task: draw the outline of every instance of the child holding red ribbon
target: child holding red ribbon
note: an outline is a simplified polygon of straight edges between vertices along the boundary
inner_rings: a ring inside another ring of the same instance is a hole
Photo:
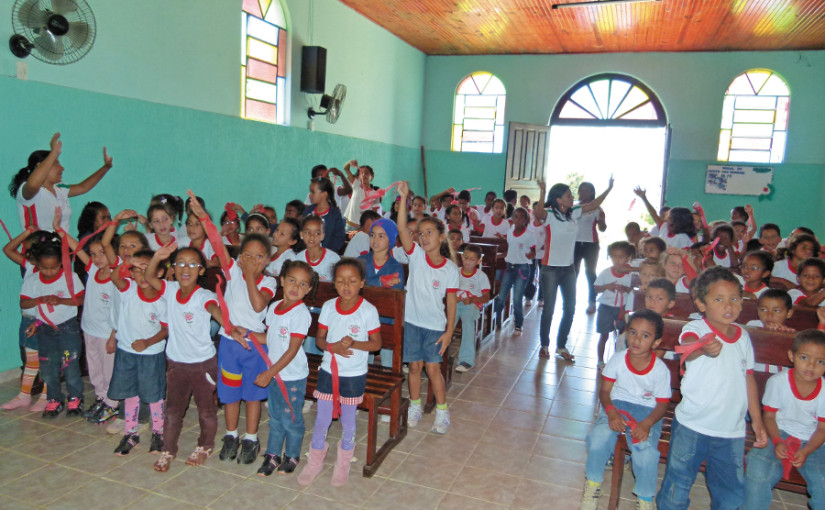
[[[687,367],[681,385],[682,399],[675,411],[666,471],[657,499],[659,510],[688,509],[690,490],[702,463],[706,463],[707,482],[714,508],[740,508],[745,498],[743,459],[746,433],[745,414],[749,411],[755,438],[754,447],[759,448],[767,445],[767,436],[761,417],[757,386],[753,375],[754,353],[747,331],[735,323],[742,309],[742,286],[727,268],[715,267],[704,271],[694,282],[694,303],[705,319],[690,322],[683,328],[678,349]]]
[[[609,361],[602,371],[602,384],[599,397],[603,408],[587,438],[586,480],[580,509],[593,510],[597,509],[606,463],[613,452],[619,434],[626,434],[631,451],[633,472],[636,479],[634,491],[638,499],[637,509],[653,509],[653,498],[656,492],[659,460],[658,444],[664,415],[671,397],[670,369],[653,352],[661,340],[664,325],[660,316],[651,310],[639,310],[629,318],[626,334],[628,350],[618,351]],[[621,465],[613,469],[622,469]]]
[[[82,415],[83,387],[79,365],[82,343],[77,316],[77,306],[83,301],[84,287],[77,275],[71,271],[71,267],[64,267],[60,240],[56,237],[32,247],[37,273],[36,277],[24,279],[20,295],[20,305],[22,309],[36,309],[36,319],[46,324],[38,326],[35,332],[39,353],[41,375],[46,385],[48,401],[42,417],[55,418],[66,407],[68,415]],[[60,378],[61,368],[65,377],[68,394],[68,402],[64,402],[65,396],[62,392]]]
[[[764,425],[774,447],[750,449],[746,459],[745,500],[744,508],[751,510],[767,509],[771,504],[773,486],[782,478],[788,478],[791,466],[797,468],[807,483],[810,509],[825,509],[825,451],[822,447],[825,442],[825,392],[822,387],[825,370],[825,333],[820,330],[809,329],[798,333],[788,354],[794,368],[775,374],[768,380],[762,401]]]
[[[298,478],[299,485],[305,486],[311,483],[320,472],[329,446],[325,439],[333,418],[340,417],[343,434],[337,448],[337,456],[331,482],[334,487],[346,484],[355,445],[356,411],[358,405],[362,402],[366,387],[369,353],[379,349],[382,344],[378,312],[375,307],[360,296],[360,291],[366,283],[364,265],[356,259],[344,258],[334,265],[334,284],[339,297],[324,303],[318,321],[316,344],[324,352],[314,396],[317,400],[318,407],[308,462]]]
[[[298,464],[305,428],[302,410],[309,372],[306,355],[301,347],[311,324],[311,315],[303,300],[306,295],[317,290],[318,277],[309,265],[301,261],[286,261],[279,279],[283,290],[283,299],[271,304],[266,314],[267,333],[250,333],[250,337],[268,346],[268,360],[276,360],[255,378],[255,384],[262,388],[268,388],[269,436],[263,463],[256,473],[261,476],[269,476],[276,470],[282,474],[291,474]]]

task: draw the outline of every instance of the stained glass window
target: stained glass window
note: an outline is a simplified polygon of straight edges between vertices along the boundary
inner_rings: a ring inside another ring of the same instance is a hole
[[[286,92],[286,65],[287,27],[284,12],[279,0],[243,0],[241,26],[242,33],[241,46],[241,117],[285,125]]]
[[[754,69],[737,76],[726,91],[723,104],[718,156],[719,161],[762,163],[783,163],[786,146],[790,96],[790,92],[787,84],[778,74],[766,69]]]
[[[453,151],[497,153],[502,153],[504,133],[504,119],[506,92],[503,84],[497,77],[488,72],[475,72],[462,80],[456,90],[454,109],[454,117],[451,146]]]
[[[558,103],[551,122],[555,124],[606,125],[639,125],[646,124],[663,125],[665,121],[664,111],[656,96],[646,86],[627,76],[608,74],[603,74],[586,79],[574,86]]]

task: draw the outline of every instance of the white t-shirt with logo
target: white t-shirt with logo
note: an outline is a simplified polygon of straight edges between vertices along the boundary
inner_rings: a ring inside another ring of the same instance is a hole
[[[676,293],[681,293],[690,294],[690,283],[685,275],[677,281],[675,285],[675,289]]]
[[[318,321],[318,329],[327,329],[326,343],[336,343],[346,336],[351,337],[354,342],[367,342],[370,335],[380,331],[379,315],[376,308],[361,296],[357,305],[350,310],[345,312],[340,307],[340,298],[332,299],[324,303]],[[368,369],[369,352],[364,350],[352,348],[352,355],[347,358],[335,354],[339,377],[353,377],[366,374]],[[332,375],[331,361],[333,354],[325,350],[320,368]]]
[[[511,225],[508,219],[502,218],[497,224],[491,214],[483,217],[481,223],[483,227],[482,236],[488,238],[495,238],[497,235],[506,236],[510,229]]]
[[[208,239],[204,239],[202,247],[200,250],[204,256],[207,262],[217,255],[211,243]],[[192,241],[190,238],[182,234],[177,240],[178,248],[190,247],[198,249],[194,245],[193,247]]]
[[[409,262],[409,275],[407,285],[407,294],[405,302],[405,321],[422,328],[437,331],[444,331],[447,325],[446,313],[443,301],[448,292],[457,292],[459,285],[459,270],[453,262],[444,257],[440,265],[434,265],[421,247],[413,242],[412,251],[408,252]]]
[[[99,277],[100,269],[93,265],[90,261],[86,268],[88,276],[85,288],[83,313],[81,319],[81,328],[84,333],[100,338],[108,338],[112,331],[109,319],[116,289],[110,277],[103,279]],[[90,271],[94,268],[94,275]]]
[[[597,277],[594,283],[595,286],[601,286],[615,283],[628,288],[632,288],[632,273],[619,274],[615,272],[612,267],[602,271]],[[624,308],[625,304],[628,300],[629,292],[616,292],[612,290],[604,290],[599,295],[597,299],[598,303],[614,307]]]
[[[570,221],[558,219],[552,210],[547,211],[547,216],[544,223],[546,230],[545,252],[541,265],[563,267],[572,265],[574,261],[574,251],[575,243],[578,233],[578,222],[582,214],[581,208],[575,207],[570,211],[571,217]]]
[[[687,249],[691,247],[693,243],[691,239],[688,235],[683,233],[676,234],[670,235],[672,234],[668,233],[662,237],[660,233],[660,236],[665,242],[668,247],[673,247],[681,249]]]
[[[147,233],[146,236],[149,246],[151,250],[156,251],[162,247],[165,246],[161,241],[157,234]],[[180,243],[179,233],[173,228],[170,233],[172,237],[172,241],[165,244],[167,245],[173,242],[178,243],[179,248],[185,246]]]
[[[532,220],[528,228],[533,234],[535,239],[536,247],[536,256],[534,260],[540,261],[544,258],[545,252],[546,235],[547,235],[546,229],[543,223],[536,226]]]
[[[21,290],[21,299],[34,299],[45,296],[54,295],[60,298],[71,298],[63,268],[59,274],[51,279],[44,279],[41,272],[34,273],[31,278],[24,278]],[[77,316],[77,306],[65,305],[53,305],[53,312],[45,303],[35,307],[37,319],[48,323],[48,321],[57,326]],[[78,276],[72,271],[71,276],[75,295],[83,292],[84,287]]]
[[[216,294],[208,290],[198,287],[184,300],[181,295],[179,282],[167,282],[166,296],[169,337],[166,353],[170,360],[181,363],[196,363],[206,361],[216,355],[216,350],[210,335],[210,325],[211,315],[206,306],[211,304],[218,305]]]
[[[344,257],[349,257],[356,258],[361,255],[369,253],[370,249],[370,239],[369,234],[358,230],[349,242],[344,253]]]
[[[526,257],[536,246],[536,241],[532,231],[527,228],[519,235],[515,234],[515,227],[511,227],[507,234],[508,251],[504,261],[511,264],[531,264],[533,260]]]
[[[255,332],[265,332],[263,322],[266,312],[266,307],[259,312],[254,311],[249,295],[249,291],[243,273],[236,260],[231,260],[229,268],[223,270],[224,274],[228,274],[226,285],[225,300],[229,309],[230,322],[234,326],[239,326]],[[277,286],[276,278],[261,274],[255,283],[258,290],[268,295],[270,300],[274,297]],[[220,330],[220,335],[227,336],[223,326]]]
[[[776,413],[776,421],[779,429],[803,441],[808,441],[817,429],[819,422],[825,422],[825,392],[822,391],[823,379],[819,378],[813,392],[804,398],[800,395],[794,379],[794,368],[774,375],[767,382],[762,401],[764,411]]]
[[[126,288],[119,292],[116,332],[117,347],[122,350],[133,354],[146,355],[158,354],[164,351],[166,344],[166,340],[161,341],[140,352],[135,351],[132,347],[132,343],[137,340],[147,339],[157,334],[163,326],[167,325],[167,282],[161,280],[163,287],[154,298],[147,298],[134,280],[126,279]]]
[[[651,354],[651,361],[645,369],[638,371],[633,367],[630,360],[629,351],[623,350],[615,353],[606,364],[602,372],[603,379],[614,383],[610,395],[611,400],[618,400],[652,408],[660,402],[669,402],[671,397],[671,377],[669,369],[655,354]]]
[[[772,271],[771,272],[771,277],[782,278],[789,281],[794,284],[798,283],[797,273],[791,266],[791,259],[785,259],[776,262]]]
[[[724,438],[739,438],[745,436],[745,414],[748,408],[747,381],[747,374],[754,370],[754,354],[750,338],[746,330],[738,325],[732,324],[736,331],[733,336],[727,337],[709,325],[706,320],[695,320],[685,325],[680,336],[680,343],[688,343],[692,340],[698,340],[710,333],[714,333],[716,338],[722,342],[721,354],[714,358],[702,355],[691,361],[686,361],[686,372],[681,384],[682,400],[676,408],[676,416],[680,423],[695,431],[705,435]]]
[[[71,222],[71,209],[68,199],[70,189],[68,185],[61,183],[54,185],[55,194],[42,187],[33,198],[28,200],[24,199],[22,193],[24,185],[19,188],[16,197],[18,216],[21,228],[25,229],[30,225],[36,225],[40,230],[53,231],[54,212],[57,207],[61,207],[61,228],[68,233]]]
[[[800,302],[809,296],[799,289],[789,289],[788,293],[794,305],[802,303]],[[821,301],[818,306],[819,307],[825,306],[825,300]]]
[[[304,250],[296,255],[295,259],[298,260],[306,261],[319,276],[319,280],[323,282],[330,282],[334,280],[333,267],[341,258],[334,252],[325,248],[322,248],[322,255],[320,259],[314,262],[311,261],[307,250]]]
[[[282,299],[270,305],[266,315],[268,355],[272,363],[276,363],[288,350],[293,335],[305,339],[312,320],[311,315],[305,304],[299,301],[286,310],[278,310],[277,306],[281,304]],[[307,378],[309,373],[305,350],[300,347],[294,357],[287,366],[278,373],[284,381],[294,381]]]
[[[279,276],[285,262],[296,259],[297,253],[290,248],[288,248],[279,255],[273,255],[270,260],[265,270],[266,273],[274,277]]]
[[[476,267],[471,275],[466,275],[463,269],[459,270],[459,285],[457,293],[458,300],[468,297],[481,297],[485,291],[490,292],[490,285],[488,275]],[[475,303],[479,309],[483,308],[483,304],[479,303]]]
[[[576,241],[581,242],[598,243],[599,241],[597,230],[597,226],[599,215],[602,209],[599,208],[582,214],[578,222],[578,229]]]

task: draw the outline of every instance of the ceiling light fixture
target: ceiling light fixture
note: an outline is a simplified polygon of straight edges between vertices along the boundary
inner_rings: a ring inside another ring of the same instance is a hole
[[[553,4],[552,9],[579,7],[604,5],[613,4],[635,3],[646,2],[660,2],[663,0],[588,0],[590,1],[573,2],[569,3]]]

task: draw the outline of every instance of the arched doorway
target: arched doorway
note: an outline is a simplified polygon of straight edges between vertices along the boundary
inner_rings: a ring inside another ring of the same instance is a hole
[[[643,228],[653,226],[641,200],[637,200],[633,190],[636,185],[646,189],[649,200],[655,206],[661,205],[664,194],[669,129],[664,108],[654,92],[635,78],[620,74],[606,73],[589,77],[578,82],[561,97],[551,117],[546,179],[548,183],[565,182],[570,183],[575,195],[578,183],[584,180],[592,182],[599,193],[604,190],[612,173],[615,180],[614,190],[603,206],[607,220],[608,230],[601,236],[603,245],[616,240],[625,239],[624,226],[631,221],[637,221]]]

